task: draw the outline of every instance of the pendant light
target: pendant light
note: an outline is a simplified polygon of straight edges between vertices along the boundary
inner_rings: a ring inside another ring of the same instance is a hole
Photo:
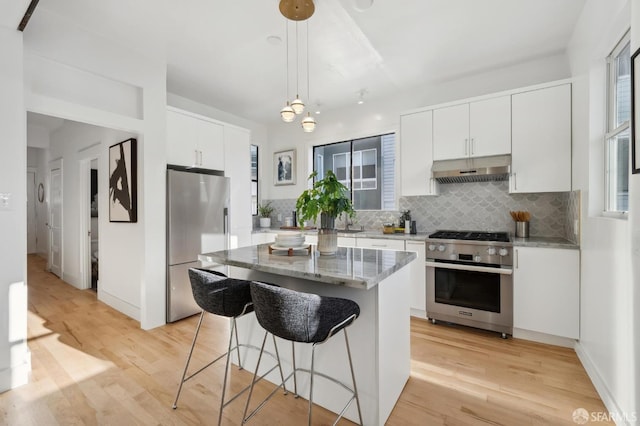
[[[288,123],[294,121],[296,114],[287,99],[286,106],[281,109],[280,114],[283,121]],[[289,98],[289,43],[288,26],[287,22],[286,29],[286,94],[288,100]]]
[[[299,48],[298,25],[297,20],[295,24],[296,28],[296,98],[291,102],[291,106],[296,115],[303,114],[305,106],[299,96]]]
[[[309,133],[314,131],[316,127],[316,123],[315,119],[311,115],[309,111],[306,117],[302,120],[301,124],[304,132]],[[307,98],[310,102],[310,84],[309,53],[309,39],[308,20],[306,24],[307,40],[306,38],[307,47],[306,51],[307,55]]]

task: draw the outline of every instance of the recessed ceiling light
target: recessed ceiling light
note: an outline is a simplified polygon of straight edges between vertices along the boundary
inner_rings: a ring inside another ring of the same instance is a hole
[[[282,39],[279,36],[271,35],[266,38],[266,39],[269,44],[274,45],[279,45],[282,43]]]

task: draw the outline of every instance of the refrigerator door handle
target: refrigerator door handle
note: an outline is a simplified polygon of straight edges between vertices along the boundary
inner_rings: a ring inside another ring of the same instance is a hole
[[[226,206],[223,210],[223,232],[225,236],[225,245],[226,245],[225,249],[229,249],[230,247],[230,240],[229,219],[229,210]]]

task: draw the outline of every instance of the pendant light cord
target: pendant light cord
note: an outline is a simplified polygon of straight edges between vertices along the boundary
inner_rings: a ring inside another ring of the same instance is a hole
[[[289,28],[288,20],[285,17],[286,31],[286,94],[287,104],[289,101]]]
[[[296,98],[298,98],[299,94],[299,48],[298,27],[298,22],[297,20],[295,24],[296,26]]]
[[[309,55],[309,35],[308,20],[306,20],[306,41],[307,49],[306,47],[307,55],[307,102],[310,108],[311,103],[310,94],[310,82]]]

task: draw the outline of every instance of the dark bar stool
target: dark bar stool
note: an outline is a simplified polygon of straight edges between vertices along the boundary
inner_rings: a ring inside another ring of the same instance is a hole
[[[183,384],[222,358],[226,356],[226,365],[218,418],[218,425],[221,425],[222,413],[224,408],[252,386],[249,385],[225,402],[225,397],[231,352],[237,350],[239,368],[243,369],[240,354],[240,347],[247,347],[255,349],[260,349],[255,346],[243,344],[239,344],[236,322],[236,318],[253,311],[253,305],[250,290],[250,281],[230,278],[219,272],[211,270],[195,268],[190,268],[188,272],[195,301],[202,309],[195,333],[173,406],[175,410]],[[206,312],[217,315],[231,318],[231,327],[227,352],[221,355],[195,372],[187,376],[188,369],[198,335]],[[276,365],[259,378],[257,382],[276,368],[280,368],[280,374],[283,379],[283,388],[286,392],[284,385],[284,378],[276,348],[276,353],[274,357],[277,361]],[[235,346],[231,345],[235,336]],[[275,337],[273,341],[275,346]]]
[[[359,419],[362,425],[362,417],[346,328],[360,315],[360,309],[357,303],[347,299],[321,296],[292,290],[254,281],[250,286],[256,317],[260,325],[266,330],[262,345],[263,350],[268,333],[292,342],[293,371],[284,380],[282,385],[293,376],[295,393],[297,397],[296,372],[301,371],[310,373],[310,389],[308,415],[308,424],[312,425],[313,388],[314,376],[318,375],[337,384],[353,394],[337,417],[334,426],[340,419],[355,398]],[[341,330],[344,331],[345,341],[352,381],[353,388],[325,374],[314,371],[314,356],[316,346],[325,342]],[[294,342],[312,343],[311,369],[296,368]],[[266,403],[266,399],[247,417],[247,413],[262,354],[262,349],[243,415],[244,424]]]

